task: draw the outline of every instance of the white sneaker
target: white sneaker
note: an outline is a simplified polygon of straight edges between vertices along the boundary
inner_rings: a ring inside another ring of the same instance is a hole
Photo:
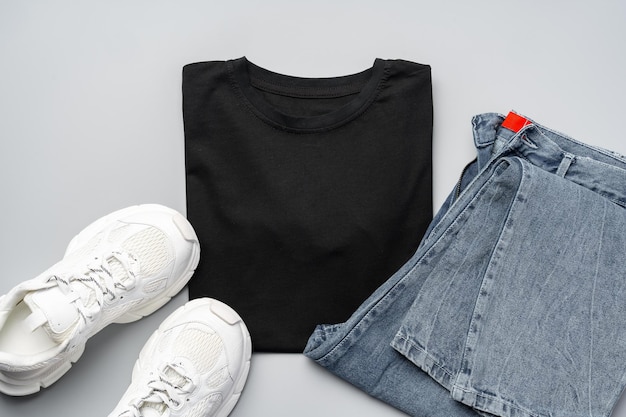
[[[133,369],[131,383],[114,410],[108,417],[226,417],[237,403],[246,381],[250,365],[251,351],[250,335],[243,321],[234,310],[222,302],[208,298],[199,298],[189,302],[172,313],[151,336],[142,349]]]
[[[147,204],[119,210],[94,222],[72,239],[62,260],[35,278],[22,283],[0,298],[0,392],[11,395],[28,395],[48,386],[60,378],[82,354],[87,340],[110,323],[125,323],[137,320],[157,310],[182,289],[193,274],[199,258],[199,244],[193,228],[184,216],[174,210],[155,204]]]

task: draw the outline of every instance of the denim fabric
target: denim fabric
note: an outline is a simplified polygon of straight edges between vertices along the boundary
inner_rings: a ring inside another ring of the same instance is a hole
[[[626,383],[626,279],[626,160],[615,153],[586,145],[532,122],[517,133],[501,127],[503,117],[494,113],[474,117],[473,122],[477,159],[466,168],[458,186],[438,212],[414,257],[387,281],[343,324],[318,326],[308,342],[305,354],[342,378],[410,415],[446,417],[480,415],[537,417],[608,416]]]

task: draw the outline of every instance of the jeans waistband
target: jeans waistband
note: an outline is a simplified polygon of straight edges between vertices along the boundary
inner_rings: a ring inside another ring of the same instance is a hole
[[[473,117],[474,139],[478,154],[479,165],[483,165],[488,160],[499,155],[511,154],[524,158],[534,165],[594,191],[617,204],[626,207],[626,158],[612,151],[588,145],[539,124],[528,118],[528,124],[516,132],[502,126],[504,116],[492,112]]]

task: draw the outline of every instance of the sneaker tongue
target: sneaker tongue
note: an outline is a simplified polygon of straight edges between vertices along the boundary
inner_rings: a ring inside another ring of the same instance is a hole
[[[108,262],[108,266],[113,277],[120,283],[125,284],[131,280],[126,269],[120,261],[113,257],[112,257],[107,260]]]
[[[24,301],[31,311],[31,315],[27,319],[27,323],[33,332],[37,328],[43,326],[50,336],[57,342],[61,341],[70,329],[72,329],[79,319],[78,311],[66,295],[62,292],[58,286],[54,286],[49,288],[36,291],[28,294],[24,297]]]
[[[169,366],[165,369],[164,373],[167,377],[169,382],[173,385],[178,386],[184,386],[187,382],[184,376],[183,376],[173,368]]]

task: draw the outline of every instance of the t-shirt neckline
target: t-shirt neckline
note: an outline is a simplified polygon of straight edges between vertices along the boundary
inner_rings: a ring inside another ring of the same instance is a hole
[[[383,84],[386,74],[387,61],[376,57],[372,67],[355,74],[325,78],[308,78],[279,74],[260,67],[249,61],[246,57],[236,59],[227,61],[228,69],[232,78],[234,89],[247,106],[254,114],[265,122],[282,130],[298,132],[331,130],[354,119],[364,112],[374,100]],[[302,98],[319,97],[330,98],[353,94],[354,98],[342,106],[332,111],[320,115],[305,117],[290,115],[283,112],[271,105],[263,96],[259,89],[273,93]]]

